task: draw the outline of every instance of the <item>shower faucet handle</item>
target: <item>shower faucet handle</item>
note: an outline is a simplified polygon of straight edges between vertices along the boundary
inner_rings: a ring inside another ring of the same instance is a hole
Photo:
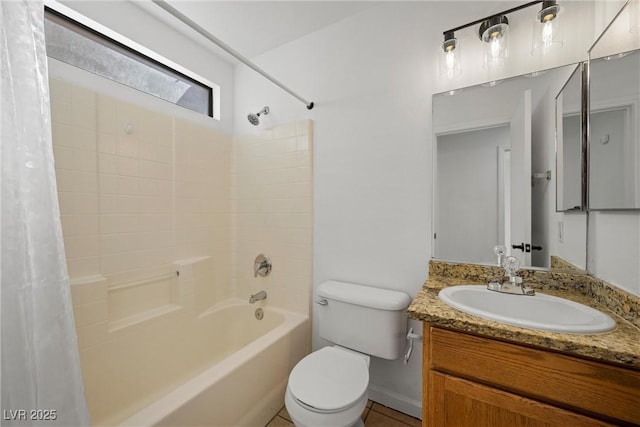
[[[269,258],[263,254],[259,254],[256,258],[254,262],[254,277],[259,277],[257,276],[265,277],[269,275],[272,269],[272,264]]]

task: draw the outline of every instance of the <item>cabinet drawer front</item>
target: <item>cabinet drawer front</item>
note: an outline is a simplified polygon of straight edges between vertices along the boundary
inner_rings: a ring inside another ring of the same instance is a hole
[[[430,328],[430,336],[426,344],[429,358],[429,368],[487,384],[507,391],[525,395],[534,399],[589,414],[595,415],[600,414],[624,422],[640,424],[640,372],[513,344],[436,328]],[[429,336],[426,329],[425,324],[425,336]]]
[[[513,427],[517,426],[538,427],[558,426],[603,427],[613,425],[581,415],[516,395],[455,377],[443,374],[432,372],[429,379],[433,385],[431,393],[433,400],[431,411],[433,417],[428,420],[430,426],[483,427]]]

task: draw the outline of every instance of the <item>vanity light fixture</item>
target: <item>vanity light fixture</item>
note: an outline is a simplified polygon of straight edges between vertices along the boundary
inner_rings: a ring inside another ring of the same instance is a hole
[[[546,54],[551,48],[563,45],[562,34],[562,28],[558,19],[560,9],[556,1],[536,0],[451,29],[443,32],[444,40],[441,46],[442,50],[440,57],[440,76],[451,80],[462,74],[461,63],[460,43],[454,32],[479,24],[478,33],[479,39],[486,43],[484,47],[484,66],[490,70],[503,66],[509,55],[509,25],[508,14],[531,6],[543,4],[536,16],[537,25],[534,29],[534,37],[532,45],[532,54]]]

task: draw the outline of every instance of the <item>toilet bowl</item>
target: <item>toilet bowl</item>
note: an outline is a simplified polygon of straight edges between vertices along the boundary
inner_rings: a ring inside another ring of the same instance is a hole
[[[323,348],[307,356],[298,363],[291,372],[285,396],[285,403],[291,419],[297,427],[316,426],[329,426],[342,427],[363,425],[360,417],[367,403],[367,390],[369,382],[369,356],[336,346]]]
[[[402,356],[405,344],[407,319],[406,310],[411,298],[403,292],[335,281],[326,281],[317,288],[318,333],[321,338],[333,344],[333,346],[324,347],[303,358],[291,371],[285,395],[285,403],[292,420],[297,427],[316,426],[364,426],[360,418],[366,405],[368,396],[370,355],[394,361]]]

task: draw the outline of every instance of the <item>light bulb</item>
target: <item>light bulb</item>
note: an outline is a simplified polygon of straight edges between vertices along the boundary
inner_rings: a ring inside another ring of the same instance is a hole
[[[491,56],[495,58],[499,57],[501,49],[501,43],[499,38],[495,37],[493,37],[490,43],[491,49]]]
[[[461,74],[460,56],[461,52],[460,48],[460,44],[458,40],[450,36],[442,43],[441,47],[443,52],[439,60],[440,62],[440,74],[444,79],[452,80]]]
[[[542,43],[545,48],[546,48],[550,47],[553,41],[553,26],[550,21],[546,21],[542,26],[543,26],[542,33]]]

